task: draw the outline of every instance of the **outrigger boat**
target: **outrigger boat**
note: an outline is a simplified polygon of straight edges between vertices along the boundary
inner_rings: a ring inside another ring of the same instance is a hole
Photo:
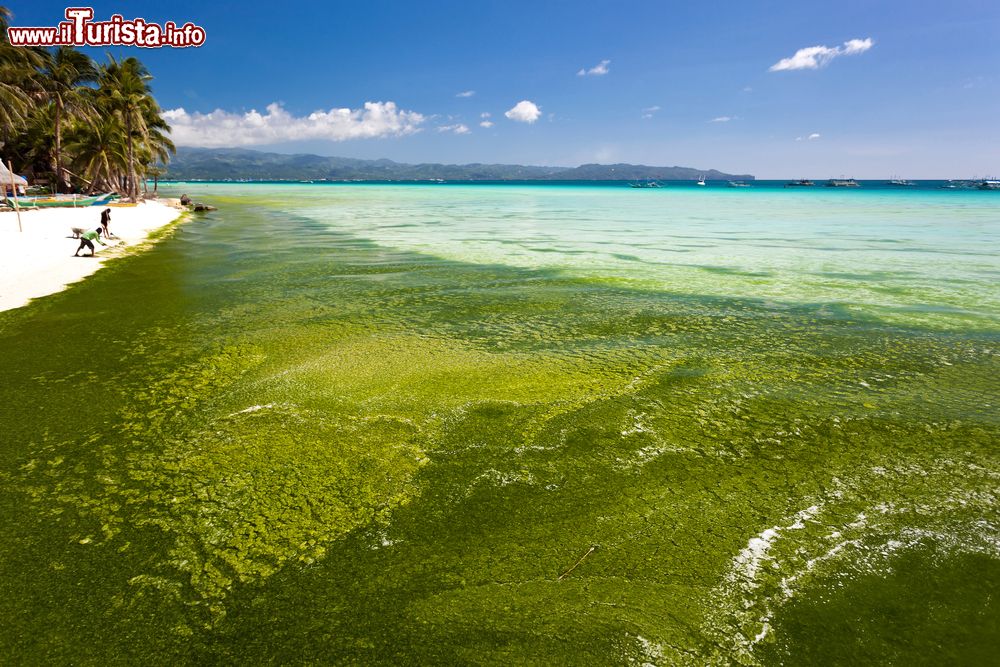
[[[992,179],[982,179],[977,186],[978,189],[983,190],[1000,190],[1000,180]]]
[[[887,184],[891,186],[898,187],[907,187],[916,185],[915,183],[906,179],[902,179],[894,177],[889,180]]]
[[[737,188],[746,188],[751,187],[750,184],[744,181],[728,181],[728,187]]]
[[[100,195],[92,196],[68,195],[54,196],[16,197],[16,205],[23,209],[44,208],[88,207],[107,204],[115,197],[114,192]],[[14,198],[9,198],[12,202]]]
[[[786,183],[784,187],[810,187],[815,185],[811,180],[805,179],[801,179],[799,180]]]
[[[628,184],[632,188],[659,188],[663,187],[662,184],[654,180],[643,182],[635,182]]]
[[[831,179],[826,183],[826,187],[860,187],[858,183],[855,179],[851,178],[852,179]]]

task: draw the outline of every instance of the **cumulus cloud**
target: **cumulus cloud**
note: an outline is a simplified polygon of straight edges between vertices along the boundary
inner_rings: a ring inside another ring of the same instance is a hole
[[[456,124],[452,125],[439,126],[437,129],[440,132],[450,132],[456,134],[468,134],[471,130],[464,124]]]
[[[602,76],[608,74],[611,60],[605,59],[593,67],[588,69],[584,68],[580,69],[577,73],[577,76]]]
[[[487,120],[485,120],[481,122],[480,121],[479,125],[484,128],[490,128],[494,126],[494,122]]]
[[[653,117],[655,113],[662,109],[657,104],[653,106],[642,109],[642,118],[647,119]]]
[[[182,108],[164,110],[163,117],[172,126],[171,137],[177,145],[207,147],[224,147],[269,144],[302,140],[319,140],[342,141],[354,139],[402,136],[418,132],[427,118],[420,113],[397,109],[394,102],[366,102],[361,109],[338,108],[314,112],[306,116],[293,116],[278,103],[268,105],[264,114],[254,110],[242,114],[229,112],[219,109],[206,114],[198,112],[190,113]]]
[[[717,123],[724,123],[729,122],[735,119],[737,117],[729,116],[720,116],[712,119],[708,122]]]
[[[540,108],[533,102],[526,100],[522,100],[509,110],[505,112],[505,116],[510,119],[518,122],[533,123],[541,116]]]
[[[456,94],[456,97],[461,98],[467,98],[471,97],[475,95],[475,90],[466,90]]]
[[[819,139],[822,136],[818,133],[812,133],[805,137],[802,136],[796,137],[795,141],[800,141],[807,140],[811,141]]]
[[[769,71],[782,71],[806,69],[818,69],[825,66],[833,59],[840,56],[858,55],[867,51],[873,46],[874,42],[870,37],[863,39],[852,39],[837,47],[815,46],[800,49],[792,56],[781,60],[770,67]]]

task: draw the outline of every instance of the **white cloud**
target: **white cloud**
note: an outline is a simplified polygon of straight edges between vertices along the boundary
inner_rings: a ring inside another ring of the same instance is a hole
[[[489,112],[482,112],[480,115],[480,117],[485,119],[491,117],[491,113]]]
[[[769,72],[805,69],[818,69],[825,66],[836,57],[844,55],[858,55],[870,49],[874,43],[870,37],[865,39],[852,39],[837,47],[815,46],[800,49],[792,56],[781,60],[770,67]]]
[[[577,76],[602,76],[608,74],[609,70],[610,60],[606,59],[589,69],[583,68],[577,72]]]
[[[218,110],[205,114],[199,112],[189,113],[183,108],[164,110],[163,117],[172,126],[171,137],[177,145],[207,147],[224,147],[269,144],[301,140],[323,140],[338,141],[408,135],[419,131],[427,117],[414,111],[398,110],[394,102],[366,102],[362,109],[335,108],[328,111],[317,111],[305,116],[296,117],[288,112],[278,103],[269,104],[264,115],[255,110],[241,114]]]
[[[724,123],[729,122],[736,119],[736,117],[730,116],[720,116],[712,119],[708,122],[717,123]]]
[[[469,128],[464,124],[456,124],[452,125],[440,126],[436,129],[440,132],[451,132],[455,134],[466,134],[470,133]]]
[[[656,105],[642,109],[642,118],[647,119],[653,117],[655,113],[662,109],[657,105]]]
[[[475,95],[475,90],[466,90],[456,94],[456,97],[461,98],[467,98],[471,97]]]
[[[540,108],[533,102],[526,100],[522,100],[509,110],[505,112],[505,116],[510,119],[518,122],[533,123],[541,116]]]
[[[818,133],[813,133],[807,136],[808,140],[815,140],[820,138],[822,136]]]
[[[843,55],[854,55],[863,53],[871,48],[874,43],[870,37],[865,39],[851,39],[844,43]]]
[[[494,122],[487,120],[485,120],[481,122],[480,121],[479,125],[484,128],[490,128],[494,126]]]

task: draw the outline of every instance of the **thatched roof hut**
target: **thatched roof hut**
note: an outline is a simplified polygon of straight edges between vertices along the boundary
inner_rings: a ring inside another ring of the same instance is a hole
[[[12,181],[11,173],[5,165],[0,160],[0,187],[5,193],[10,188]],[[27,180],[23,177],[15,174],[13,177],[13,183],[20,189],[26,188],[28,184]]]

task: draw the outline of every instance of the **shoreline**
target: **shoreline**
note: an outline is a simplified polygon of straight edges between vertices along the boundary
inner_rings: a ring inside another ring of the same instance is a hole
[[[80,242],[72,237],[71,228],[78,227],[89,231],[99,227],[100,213],[107,207],[60,208],[20,211],[23,232],[18,231],[17,214],[11,210],[0,213],[0,312],[27,306],[32,300],[59,292],[98,271],[108,259],[122,256],[126,250],[147,240],[151,233],[175,221],[183,215],[184,211],[169,204],[170,200],[143,202],[134,207],[111,207],[110,233],[118,238],[106,240],[107,248],[97,244],[94,258],[87,256],[72,256]]]

